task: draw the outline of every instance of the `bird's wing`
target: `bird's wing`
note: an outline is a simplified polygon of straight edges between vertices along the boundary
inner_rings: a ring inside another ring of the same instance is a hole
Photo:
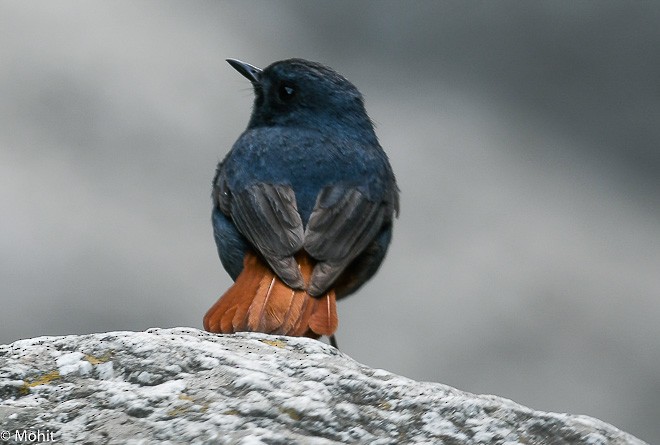
[[[293,288],[304,288],[304,281],[293,255],[303,247],[303,225],[297,207],[294,191],[290,186],[279,184],[257,183],[232,194],[229,211],[237,228],[251,243],[266,260],[281,279]]]
[[[357,188],[352,188],[340,185],[327,186],[320,192],[304,233],[304,247],[307,252],[319,261],[314,270],[308,290],[313,295],[321,295],[339,276],[355,257],[359,255],[374,238],[381,228],[385,219],[387,208],[383,203],[371,200]]]

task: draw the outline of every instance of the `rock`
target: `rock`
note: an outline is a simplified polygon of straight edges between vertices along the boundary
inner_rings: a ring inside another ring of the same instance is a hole
[[[145,332],[115,332],[75,336],[34,338],[0,346],[0,433],[3,443],[40,442],[106,444],[205,444],[290,444],[294,443],[443,444],[641,444],[645,443],[599,420],[585,416],[539,412],[496,396],[470,394],[441,384],[418,382],[359,364],[337,350],[316,340],[250,333],[215,335],[190,328],[152,329]]]

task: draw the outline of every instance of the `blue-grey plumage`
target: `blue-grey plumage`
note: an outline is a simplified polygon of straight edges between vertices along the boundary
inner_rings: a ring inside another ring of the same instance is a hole
[[[398,212],[398,190],[390,164],[378,141],[360,93],[348,80],[323,65],[299,59],[290,59],[274,63],[262,71],[251,65],[231,59],[230,63],[253,83],[255,94],[253,111],[247,128],[218,167],[213,183],[213,225],[215,238],[222,264],[235,281],[243,271],[246,255],[251,252],[263,259],[278,278],[293,290],[302,290],[314,297],[320,297],[332,290],[340,298],[353,293],[376,272],[384,257],[391,239],[393,218]],[[303,277],[297,255],[309,256],[313,269],[309,278]]]

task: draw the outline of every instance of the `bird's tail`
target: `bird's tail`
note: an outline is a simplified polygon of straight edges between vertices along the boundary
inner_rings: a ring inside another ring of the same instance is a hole
[[[207,312],[204,318],[204,327],[207,331],[221,333],[232,333],[242,331],[251,331],[292,336],[303,336],[318,338],[323,335],[330,336],[336,331],[338,324],[335,293],[331,290],[321,297],[312,297],[304,290],[290,288],[274,273],[264,261],[252,252],[248,252],[245,257],[243,270],[234,283]],[[312,259],[303,252],[295,256],[307,285],[314,266]]]

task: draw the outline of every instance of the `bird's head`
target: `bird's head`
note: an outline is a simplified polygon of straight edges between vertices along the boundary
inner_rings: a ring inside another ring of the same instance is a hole
[[[248,128],[279,126],[316,128],[320,130],[352,130],[373,132],[373,126],[366,112],[362,96],[355,86],[342,76],[330,68],[321,64],[301,59],[291,59],[275,62],[262,70],[251,65],[234,59],[226,59],[229,63],[252,83],[255,94],[254,106]]]

